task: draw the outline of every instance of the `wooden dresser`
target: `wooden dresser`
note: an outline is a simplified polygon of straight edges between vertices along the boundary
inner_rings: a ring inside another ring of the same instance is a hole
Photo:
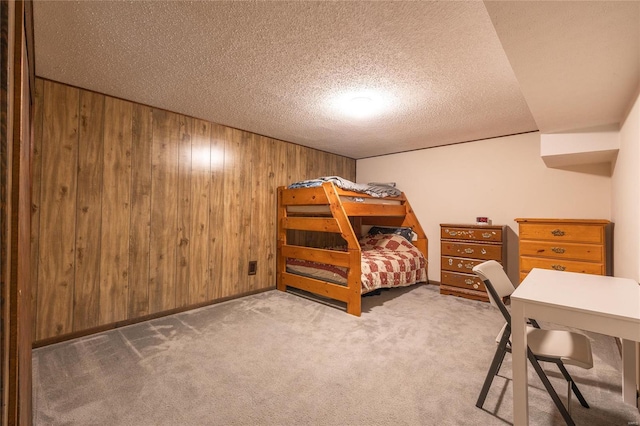
[[[534,268],[551,269],[600,275],[612,275],[612,234],[613,224],[607,220],[549,219],[519,218],[514,220],[519,223],[519,260],[520,282]]]
[[[453,295],[476,300],[488,301],[484,284],[471,270],[474,266],[488,260],[495,260],[504,265],[506,261],[506,226],[457,224],[441,224],[441,277],[440,294]]]

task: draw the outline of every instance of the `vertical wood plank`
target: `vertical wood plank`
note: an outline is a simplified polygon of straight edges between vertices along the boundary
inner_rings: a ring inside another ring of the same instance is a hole
[[[191,150],[191,188],[192,210],[190,240],[190,259],[188,304],[204,303],[207,299],[210,282],[209,251],[209,209],[211,174],[211,123],[195,119],[194,123]]]
[[[344,177],[347,179],[356,182],[355,169],[355,160],[349,159],[349,158],[333,154],[331,154],[330,163],[335,170],[334,174]]]
[[[328,175],[327,171],[326,157],[324,152],[310,148],[302,147],[303,155],[307,160],[306,164],[305,179],[312,179]]]
[[[341,164],[342,165],[340,160],[339,162],[339,157],[334,154],[329,153],[324,151],[325,171],[326,175],[335,175],[340,176],[345,177],[338,173],[342,170]]]
[[[252,194],[251,201],[250,226],[251,232],[249,242],[248,260],[257,262],[256,275],[247,276],[247,290],[253,290],[264,287],[268,277],[268,257],[272,249],[272,242],[269,236],[269,225],[270,219],[267,212],[270,183],[270,172],[273,160],[270,155],[269,140],[265,137],[254,134],[251,140],[251,155],[255,160],[251,168],[251,183],[250,187]]]
[[[36,335],[37,319],[37,305],[39,246],[40,238],[39,232],[40,228],[40,219],[42,171],[42,157],[41,152],[42,148],[43,126],[44,81],[40,79],[36,79],[33,122],[34,128],[34,137],[32,143],[32,187],[31,200],[32,204],[31,229],[31,276],[32,334],[34,339]]]
[[[287,157],[289,148],[291,144],[277,140],[275,141],[276,159],[276,166],[275,170],[276,176],[276,188],[290,184],[289,178]],[[275,237],[276,250],[280,243],[293,243],[286,238],[286,231],[279,230],[278,227],[279,220],[284,216],[278,205],[278,192],[277,190],[273,200],[275,207]],[[285,290],[287,286],[283,287],[282,282],[278,277],[278,273],[283,271],[285,267],[284,263],[285,259],[279,256],[276,251],[274,284],[280,284],[280,290]]]
[[[270,139],[268,148],[271,159],[271,163],[269,173],[269,187],[267,192],[266,207],[265,215],[268,219],[267,229],[264,237],[270,244],[267,254],[267,270],[265,287],[275,286],[276,282],[277,226],[277,189],[286,178],[286,157],[287,153],[285,144],[279,141]]]
[[[317,168],[321,166],[317,162],[317,151],[313,149],[305,147],[300,147],[301,155],[300,156],[308,161],[303,162],[305,167],[302,171],[304,178],[302,179],[311,179],[316,178],[322,176]]]
[[[287,165],[287,161],[288,143],[278,140],[274,140],[275,160],[275,165],[274,169],[275,177],[275,184],[276,190],[273,196],[273,216],[275,220],[273,233],[273,237],[276,251],[274,255],[275,258],[272,262],[270,266],[273,267],[273,278],[269,278],[272,280],[271,285],[276,285],[278,270],[277,258],[278,236],[278,195],[277,188],[281,186],[285,186],[289,184],[288,180]]]
[[[335,174],[343,177],[350,180],[354,181],[356,180],[352,179],[345,174],[346,169],[345,168],[346,162],[343,161],[342,157],[334,154],[331,154],[330,158],[330,162],[335,170]]]
[[[291,183],[302,180],[307,179],[307,159],[305,155],[307,149],[299,145],[292,144],[288,144],[287,149],[287,161],[288,179],[288,183]]]
[[[224,184],[225,176],[225,159],[226,137],[231,135],[231,129],[212,123],[211,132],[212,136],[210,146],[211,157],[210,161],[211,173],[209,213],[209,231],[208,235],[209,245],[209,262],[208,275],[209,279],[208,300],[216,300],[223,297],[223,250],[224,252],[225,202]]]
[[[174,308],[176,301],[176,253],[178,186],[178,145],[180,138],[178,115],[162,110],[153,110],[152,176],[151,207],[150,253],[149,305],[151,314]]]
[[[347,176],[347,179],[354,181],[356,181],[356,161],[352,159],[345,157],[341,157],[342,167],[343,167],[341,172],[343,176]]]
[[[306,167],[302,170],[304,178],[302,179],[311,179],[319,177],[318,173],[314,165],[317,160],[316,155],[316,151],[310,148],[306,147],[300,147],[301,153],[301,157],[305,159],[304,166]]]
[[[177,231],[176,288],[176,307],[181,307],[185,306],[189,303],[190,254],[190,238],[192,206],[191,193],[192,151],[193,118],[179,115],[179,124],[180,140],[178,146],[178,201],[177,205],[178,223]]]
[[[134,103],[132,121],[132,142],[131,159],[132,167],[130,245],[130,259],[128,318],[135,318],[149,314],[149,260],[151,201],[151,170],[152,158],[151,154],[153,139],[153,110],[149,107]]]
[[[234,129],[226,129],[226,137],[224,171],[224,245],[222,267],[222,297],[240,294],[248,290],[248,282],[247,278],[250,230],[251,200],[252,192],[250,187],[251,183],[251,142],[252,134]]]
[[[249,281],[251,290],[262,289],[275,286],[276,270],[276,257],[277,243],[276,239],[277,227],[277,188],[279,184],[286,176],[285,168],[286,162],[286,146],[278,141],[268,138],[256,135],[253,139],[254,146],[253,151],[254,158],[258,159],[252,167],[252,189],[254,193],[252,206],[251,225],[251,252],[250,260],[256,260],[258,264],[257,273]]]
[[[283,141],[272,139],[276,153],[275,156],[276,161],[274,170],[275,174],[276,183],[276,187],[285,186],[292,183],[288,181],[289,178],[287,170],[287,156],[289,147],[289,143]],[[277,191],[275,195],[276,200],[275,202],[277,206]]]
[[[52,82],[44,81],[44,120],[42,146],[42,173],[39,262],[38,269],[38,291],[37,312],[38,324],[35,338],[42,339],[71,332],[73,328],[73,288],[74,284],[76,177],[78,146],[78,124],[79,90]]]
[[[339,164],[337,156],[333,154],[327,152],[321,151],[322,157],[321,155],[321,159],[323,166],[321,172],[323,176],[334,176],[332,175],[342,176],[338,173],[339,169]]]
[[[101,259],[100,270],[101,283],[100,288],[100,323],[105,324],[126,319],[128,310],[129,256],[130,199],[131,177],[132,109],[132,103],[113,98],[106,97],[104,111],[104,167],[103,171]]]
[[[104,96],[93,92],[80,90],[80,121],[78,151],[78,165],[77,176],[78,182],[76,208],[76,240],[74,306],[74,331],[81,330],[99,325],[100,321],[100,283],[102,204],[103,150]]]

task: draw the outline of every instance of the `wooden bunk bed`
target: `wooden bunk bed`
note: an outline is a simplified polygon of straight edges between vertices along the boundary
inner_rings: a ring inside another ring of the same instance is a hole
[[[346,309],[349,314],[361,316],[361,297],[364,292],[361,281],[362,265],[362,250],[359,240],[362,236],[362,229],[367,225],[411,228],[415,234],[412,249],[417,248],[424,256],[424,281],[428,282],[426,275],[426,262],[428,258],[428,240],[411,207],[404,193],[396,197],[376,198],[366,194],[342,189],[330,182],[324,182],[321,186],[290,189],[283,187],[278,188],[277,288],[283,292],[289,287],[306,291],[317,295],[346,303]],[[298,259],[330,265],[340,268],[346,269],[346,283],[338,283],[289,272],[287,266],[287,259]],[[295,238],[287,238],[292,232],[309,231],[338,234],[346,243],[346,249],[307,247]]]

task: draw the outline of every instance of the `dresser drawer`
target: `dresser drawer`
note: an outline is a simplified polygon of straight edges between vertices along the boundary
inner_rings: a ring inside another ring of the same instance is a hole
[[[447,227],[441,227],[441,238],[446,239],[468,240],[473,241],[488,241],[502,243],[502,228],[478,229],[467,228]]]
[[[484,260],[479,260],[464,258],[448,256],[441,256],[441,271],[447,271],[462,272],[466,273],[473,274],[472,268],[477,265],[484,262]]]
[[[580,244],[563,242],[521,241],[520,246],[520,256],[530,256],[560,259],[571,259],[585,261],[599,262],[603,263],[605,259],[604,247],[600,245]]]
[[[556,224],[552,223],[546,224],[521,223],[519,227],[519,236],[520,240],[535,240],[580,242],[589,243],[600,244],[604,243],[604,234],[602,226],[597,226],[578,224]]]
[[[470,275],[470,274],[442,271],[441,274],[441,283],[447,285],[457,287],[470,289],[482,291],[486,291],[484,284],[480,278],[475,275]]]
[[[560,259],[550,259],[522,256],[520,258],[520,272],[527,274],[532,268],[551,269],[562,271],[585,273],[600,275],[604,275],[605,271],[605,267],[603,263],[595,263],[575,261]]]
[[[463,288],[442,284],[440,287],[440,294],[456,296],[461,297],[468,299],[479,300],[479,301],[488,302],[489,300],[486,292],[475,290]]]
[[[477,244],[462,242],[441,241],[441,255],[464,257],[474,258],[488,260],[492,260],[490,259],[501,261],[502,259],[502,245]]]

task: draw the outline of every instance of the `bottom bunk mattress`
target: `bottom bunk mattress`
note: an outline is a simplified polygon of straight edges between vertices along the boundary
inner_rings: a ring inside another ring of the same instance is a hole
[[[416,247],[403,237],[395,234],[379,234],[366,236],[360,241],[361,249],[361,278],[363,294],[381,288],[400,287],[427,281],[427,261],[425,257]],[[346,285],[347,281],[347,268],[299,259],[287,258],[287,271],[293,273],[334,283]]]

